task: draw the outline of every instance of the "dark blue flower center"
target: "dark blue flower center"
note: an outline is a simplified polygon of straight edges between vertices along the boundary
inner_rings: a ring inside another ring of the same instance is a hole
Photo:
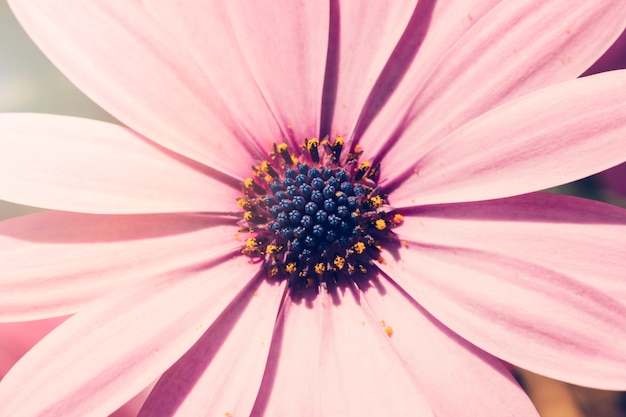
[[[316,139],[306,140],[301,150],[294,152],[284,143],[275,146],[268,159],[253,167],[254,177],[245,180],[243,186],[244,196],[237,201],[244,212],[241,231],[254,234],[246,242],[243,253],[262,260],[269,276],[289,279],[290,285],[306,287],[324,283],[336,282],[339,274],[367,273],[373,260],[380,259],[380,242],[395,236],[390,229],[402,223],[402,215],[392,215],[386,197],[377,185],[380,169],[367,162],[359,163],[360,152],[353,152],[342,158],[343,138],[337,137],[331,145],[327,140],[320,142]]]

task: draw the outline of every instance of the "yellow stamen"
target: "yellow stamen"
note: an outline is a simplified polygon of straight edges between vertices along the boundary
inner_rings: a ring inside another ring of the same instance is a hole
[[[244,181],[244,187],[247,189],[252,189],[254,186],[254,180],[251,178],[246,178]]]
[[[376,219],[375,225],[376,229],[383,231],[386,227],[386,223],[384,220],[380,219],[378,219],[377,221]]]
[[[296,263],[294,262],[289,262],[285,267],[286,272],[290,273],[291,274],[295,273],[297,269],[296,267]]]
[[[268,244],[266,248],[266,253],[270,254],[271,255],[278,253],[279,253],[282,248],[283,247],[276,245],[272,244]]]
[[[380,207],[383,203],[383,201],[382,197],[378,195],[378,196],[371,197],[369,200],[369,204],[375,209]]]
[[[361,254],[365,251],[366,247],[364,243],[362,242],[358,242],[353,245],[353,247],[354,251],[358,254]]]
[[[334,260],[334,265],[340,270],[344,268],[345,264],[345,258],[341,257],[338,255],[337,255]]]
[[[237,199],[237,203],[239,208],[244,209],[247,207],[249,207],[249,204],[247,200],[241,197]]]
[[[315,272],[319,275],[321,275],[325,270],[325,266],[324,264],[320,262],[315,265]]]
[[[395,226],[399,226],[399,225],[403,224],[404,220],[404,216],[400,214],[395,214],[392,221]]]

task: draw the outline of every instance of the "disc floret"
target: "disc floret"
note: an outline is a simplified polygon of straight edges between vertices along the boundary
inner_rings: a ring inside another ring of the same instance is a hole
[[[269,276],[289,280],[290,286],[308,287],[325,283],[336,283],[339,274],[367,274],[373,260],[380,260],[381,244],[396,236],[390,229],[402,223],[402,215],[392,212],[385,195],[377,184],[380,171],[379,165],[374,166],[368,161],[358,162],[362,152],[354,151],[342,158],[344,143],[343,137],[336,137],[331,144],[328,140],[306,139],[301,149],[293,150],[285,143],[275,144],[268,158],[252,168],[254,175],[242,183],[243,196],[238,199],[239,207],[244,211],[241,231],[253,234],[246,241],[242,252],[263,262]]]

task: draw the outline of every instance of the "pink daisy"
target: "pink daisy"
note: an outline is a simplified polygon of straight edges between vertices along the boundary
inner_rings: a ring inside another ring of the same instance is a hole
[[[75,314],[25,354],[0,383],[2,413],[9,416],[105,416],[159,378],[140,413],[144,416],[323,416],[437,415],[536,416],[536,411],[500,359],[554,378],[607,389],[626,389],[625,260],[626,212],[602,203],[533,192],[583,177],[626,161],[626,72],[618,71],[577,79],[623,31],[626,13],[624,0],[587,2],[470,0],[374,2],[274,2],[271,7],[250,2],[136,1],[79,2],[18,0],[11,3],[16,15],[40,47],[80,88],[126,126],[62,116],[11,114],[0,115],[0,199],[52,210],[0,223],[0,319],[7,321]]]

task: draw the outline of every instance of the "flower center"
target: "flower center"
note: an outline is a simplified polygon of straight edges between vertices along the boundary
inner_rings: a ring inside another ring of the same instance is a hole
[[[307,139],[300,150],[294,151],[285,143],[275,145],[268,159],[253,167],[254,177],[244,180],[242,197],[238,199],[238,204],[244,211],[241,231],[253,233],[254,237],[248,238],[242,252],[263,262],[269,276],[288,279],[290,286],[304,287],[335,283],[340,274],[351,275],[355,273],[366,274],[374,260],[380,261],[381,244],[396,237],[390,229],[402,223],[402,215],[393,213],[386,196],[377,184],[381,166],[373,166],[367,161],[359,163],[360,151],[354,151],[342,158],[344,140],[338,136],[331,145],[328,140]]]

